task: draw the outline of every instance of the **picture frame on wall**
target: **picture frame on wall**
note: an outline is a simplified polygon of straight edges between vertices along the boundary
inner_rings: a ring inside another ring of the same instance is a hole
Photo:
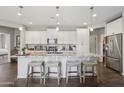
[[[16,35],[16,47],[19,48],[20,48],[20,35]]]

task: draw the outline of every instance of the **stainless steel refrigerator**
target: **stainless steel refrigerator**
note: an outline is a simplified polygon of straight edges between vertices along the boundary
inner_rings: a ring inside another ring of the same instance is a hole
[[[122,71],[122,34],[113,34],[115,35],[107,36],[106,39],[106,46],[107,44],[106,49],[106,66],[113,69],[114,70],[115,70],[121,73]]]

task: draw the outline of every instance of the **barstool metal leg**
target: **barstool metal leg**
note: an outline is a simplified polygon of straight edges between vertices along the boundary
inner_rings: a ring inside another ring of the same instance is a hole
[[[66,64],[66,85],[68,82],[68,66]]]
[[[30,73],[30,66],[28,65],[27,75],[26,80],[26,84],[28,85],[29,78],[30,76],[29,71]]]
[[[86,69],[85,65],[83,65],[83,83],[85,83],[85,69]]]
[[[93,64],[92,68],[93,76],[95,76],[95,74],[94,70],[95,66]]]
[[[34,72],[33,66],[31,66],[31,78],[33,78],[33,70]]]
[[[40,67],[40,84],[42,84],[42,74],[43,76],[42,71],[42,64]]]
[[[58,65],[57,69],[58,71],[57,70],[58,77],[57,75],[58,80],[58,84],[59,86],[60,79],[59,75],[60,77],[59,73],[60,75],[59,70],[60,69]]]
[[[80,75],[79,70],[79,66],[77,66],[77,76],[79,76]]]
[[[49,79],[50,68],[51,67],[46,68],[48,69],[48,77]]]
[[[82,83],[81,71],[81,65],[79,65],[79,71],[78,69],[79,73],[80,83]]]
[[[44,86],[46,82],[46,66],[44,69]]]

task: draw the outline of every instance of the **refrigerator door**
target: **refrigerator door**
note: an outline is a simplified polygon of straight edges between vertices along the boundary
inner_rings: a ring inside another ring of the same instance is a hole
[[[122,64],[122,34],[115,34],[117,35],[112,35],[107,37],[107,41],[106,42],[108,46],[107,54],[106,57],[107,55],[106,61],[106,65],[111,68],[120,72],[121,72]]]
[[[122,35],[121,34],[117,34],[117,35],[108,36],[107,39],[108,50],[107,51],[107,56],[115,58],[121,58],[122,54]]]

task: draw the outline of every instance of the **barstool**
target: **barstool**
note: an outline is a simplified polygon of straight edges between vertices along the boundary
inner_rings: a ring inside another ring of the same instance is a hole
[[[89,67],[93,68],[92,69],[92,76],[95,76],[96,74],[97,78],[97,82],[99,82],[98,68],[97,59],[97,57],[91,56],[88,61],[84,61],[83,64],[83,76],[82,74],[83,79],[83,83],[85,83],[86,72],[86,68]],[[96,67],[96,71],[95,69]],[[95,74],[95,72],[96,72],[96,73]]]
[[[47,61],[46,63],[45,61],[45,66],[44,79],[44,85],[46,82],[46,77],[50,77],[49,76],[50,73],[54,73],[58,75],[57,76],[58,86],[60,84],[60,80],[61,72],[61,62],[59,61]],[[57,71],[55,72],[50,72],[50,68],[53,68],[51,67],[56,67],[57,69]]]
[[[33,61],[28,64],[27,77],[26,83],[28,86],[29,78],[33,78],[33,74],[36,73],[40,73],[40,84],[42,84],[43,74],[44,76],[44,70],[43,72],[44,68],[44,62],[42,61]],[[41,68],[40,69],[40,71],[38,72],[34,72],[34,68],[37,67]]]
[[[82,83],[82,80],[81,80],[81,61],[80,60],[76,58],[76,59],[75,58],[69,58],[66,63],[66,83],[68,83],[68,79],[70,75],[69,75],[69,73],[77,73],[80,79],[80,83]],[[71,71],[71,67],[77,67],[77,71]],[[77,59],[77,60],[76,59]]]

